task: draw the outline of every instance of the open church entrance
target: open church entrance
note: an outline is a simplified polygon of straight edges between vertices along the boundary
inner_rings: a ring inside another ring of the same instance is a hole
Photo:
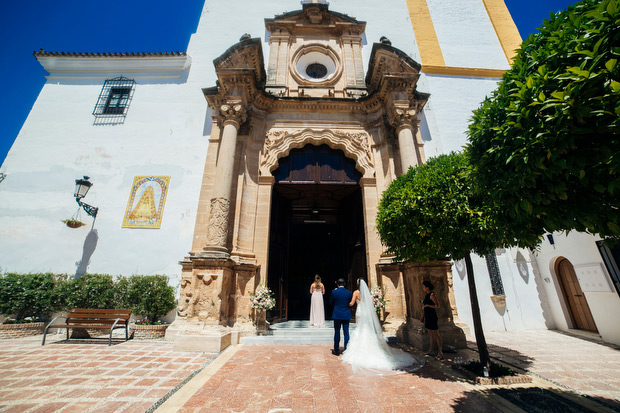
[[[268,279],[269,286],[275,294],[277,305],[271,312],[272,317],[283,320],[308,320],[310,310],[310,287],[316,273],[320,275],[326,290],[324,298],[326,320],[331,318],[328,293],[335,287],[336,279],[343,277],[347,282],[347,288],[351,289],[357,277],[366,277],[366,262],[361,189],[359,183],[361,175],[355,168],[355,162],[345,157],[342,151],[332,149],[325,145],[318,146],[308,145],[303,148],[292,150],[288,156],[280,160],[278,169],[274,171],[275,181],[272,200]]]

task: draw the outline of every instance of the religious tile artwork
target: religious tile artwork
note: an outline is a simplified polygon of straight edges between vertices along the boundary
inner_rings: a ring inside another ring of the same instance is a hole
[[[159,229],[161,225],[162,216],[170,179],[170,176],[136,176],[134,179],[132,189],[124,216],[122,228],[140,228]]]

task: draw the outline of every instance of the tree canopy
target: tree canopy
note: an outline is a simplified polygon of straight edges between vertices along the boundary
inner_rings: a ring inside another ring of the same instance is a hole
[[[504,230],[496,224],[497,210],[492,200],[484,198],[474,186],[469,173],[469,163],[466,153],[452,153],[432,158],[426,163],[410,169],[406,174],[394,180],[384,193],[378,209],[377,220],[377,228],[383,243],[389,252],[395,254],[398,260],[415,261],[425,261],[451,258],[455,260],[465,259],[475,333],[481,363],[487,366],[490,361],[482,326],[470,252],[474,252],[480,255],[488,254],[498,247],[514,243]]]
[[[490,204],[484,202],[476,192],[468,176],[468,160],[464,153],[452,153],[432,158],[426,163],[410,169],[407,173],[395,179],[384,193],[378,209],[377,220],[377,229],[388,253],[394,253],[398,260],[415,261],[424,261],[451,258],[457,260],[464,258],[465,254],[470,251],[483,255],[505,244],[503,235],[494,222],[495,214]]]
[[[617,0],[585,0],[546,20],[539,32],[526,39],[518,51],[511,69],[505,74],[496,91],[475,112],[469,128],[469,151],[474,177],[487,196],[499,203],[503,214],[500,218],[505,225],[530,228],[523,232],[524,240],[532,230],[538,235],[548,231],[576,230],[599,234],[603,237],[620,238],[620,226],[618,222],[620,203],[620,67],[620,6]]]

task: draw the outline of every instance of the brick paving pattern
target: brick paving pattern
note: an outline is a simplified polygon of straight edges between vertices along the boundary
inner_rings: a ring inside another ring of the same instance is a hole
[[[259,345],[245,345],[177,411],[182,412],[266,412],[270,411],[323,412],[428,412],[478,411],[493,412],[500,411],[462,384],[452,380],[429,364],[416,372],[384,376],[367,376],[354,373],[350,366],[331,354],[328,346],[320,345],[289,346],[285,345],[263,346]]]
[[[0,340],[0,412],[129,412],[144,412],[212,358],[214,354],[194,353],[173,351],[173,343],[161,341],[144,341],[132,340],[108,346],[106,342],[86,343],[78,341],[60,341],[56,336],[49,336],[45,346],[41,346],[41,335],[30,338],[7,340]]]
[[[610,400],[620,409],[620,347],[598,343],[553,330],[530,330],[526,331],[500,332],[485,332],[486,337],[491,357],[519,366],[525,370],[575,391],[592,397]],[[475,347],[475,343],[469,344]]]
[[[493,389],[510,391],[513,401],[526,411],[530,410],[521,397],[528,391],[552,391],[574,405],[576,411],[620,411],[620,349],[556,331],[538,330],[511,332],[485,332],[491,355],[534,374],[537,378],[529,385],[477,386],[464,380],[449,367],[453,357],[476,358],[475,343],[469,343],[470,348],[451,354],[442,363],[426,357],[427,364],[416,372],[385,376],[363,376],[329,352],[329,345],[244,345],[230,348],[215,359],[213,354],[174,351],[172,343],[159,340],[133,340],[108,347],[106,342],[63,341],[63,335],[50,336],[45,347],[40,346],[41,336],[0,340],[0,412],[145,412],[154,406],[194,372],[206,367],[159,408],[163,412],[370,412],[467,412],[524,411],[499,396]],[[588,399],[576,395],[589,395]]]

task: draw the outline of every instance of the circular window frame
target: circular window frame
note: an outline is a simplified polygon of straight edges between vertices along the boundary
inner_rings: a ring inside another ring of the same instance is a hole
[[[342,65],[338,55],[333,49],[328,46],[317,44],[309,44],[301,47],[294,53],[290,69],[292,77],[301,85],[308,86],[324,86],[331,85],[339,79],[342,73]],[[306,72],[307,67],[314,62],[323,65],[328,70],[324,77],[316,79],[309,76]]]

